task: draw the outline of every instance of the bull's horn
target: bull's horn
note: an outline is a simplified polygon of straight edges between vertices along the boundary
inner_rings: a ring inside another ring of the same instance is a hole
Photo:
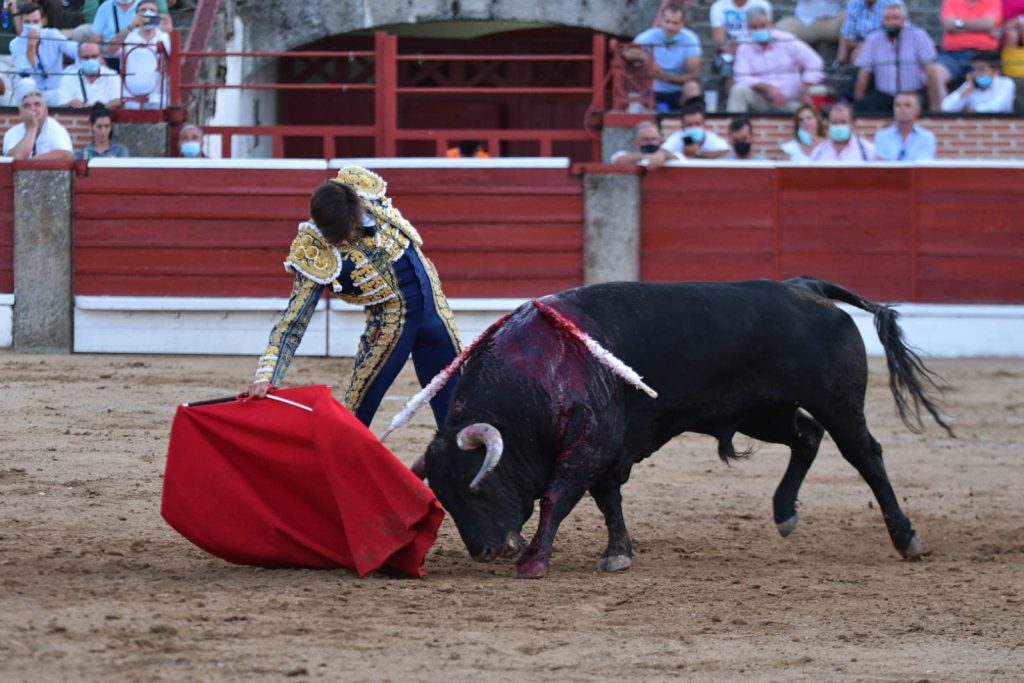
[[[456,441],[459,448],[463,450],[470,450],[484,444],[486,451],[486,455],[479,471],[471,482],[469,487],[471,491],[476,492],[481,483],[498,464],[503,452],[503,442],[500,432],[490,424],[484,423],[477,423],[466,427],[457,434]]]

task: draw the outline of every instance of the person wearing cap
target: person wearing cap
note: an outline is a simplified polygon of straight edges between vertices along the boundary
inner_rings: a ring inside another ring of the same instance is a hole
[[[20,81],[16,90],[16,97],[19,107],[21,122],[11,128],[4,134],[2,151],[4,156],[10,156],[18,160],[34,159],[39,160],[71,160],[73,152],[72,142],[68,131],[54,119],[49,117],[48,108],[41,89],[29,77]]]
[[[360,340],[350,382],[343,403],[368,427],[378,406],[411,354],[420,385],[425,386],[453,360],[462,348],[453,317],[434,266],[421,250],[422,238],[388,198],[386,181],[370,171],[355,166],[341,169],[336,178],[315,189],[310,200],[310,220],[302,221],[283,266],[295,276],[289,304],[271,332],[267,349],[259,360],[256,375],[245,393],[259,399],[280,385],[323,292],[329,288],[340,299],[365,308],[366,328]],[[454,376],[430,401],[438,428],[444,423],[456,382]]]
[[[63,60],[65,56],[73,60],[77,58],[78,45],[67,39],[60,30],[47,27],[42,7],[34,3],[20,4],[21,33],[11,41],[10,48],[15,72],[22,78],[31,77],[34,81],[50,106],[59,106],[59,88],[64,68]]]

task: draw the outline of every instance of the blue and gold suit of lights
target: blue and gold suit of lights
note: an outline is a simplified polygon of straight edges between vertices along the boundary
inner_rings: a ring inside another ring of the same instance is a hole
[[[356,166],[342,169],[334,181],[351,186],[361,199],[366,218],[374,223],[374,230],[354,243],[340,248],[328,243],[312,221],[300,223],[284,267],[296,275],[287,309],[272,331],[266,352],[261,357],[255,378],[279,387],[325,288],[344,301],[364,306],[366,323],[356,355],[351,381],[343,401],[362,423],[369,425],[384,395],[411,354],[419,382],[423,386],[450,363],[461,349],[457,328],[433,264],[422,254],[420,235],[386,197],[386,183],[374,173]],[[430,402],[438,427],[443,424],[456,382],[452,381]]]

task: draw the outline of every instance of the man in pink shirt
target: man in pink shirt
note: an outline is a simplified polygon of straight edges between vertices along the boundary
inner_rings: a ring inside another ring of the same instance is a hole
[[[746,13],[751,42],[742,44],[737,49],[734,72],[736,80],[728,95],[727,112],[768,112],[793,111],[806,100],[806,91],[809,86],[824,81],[823,60],[811,47],[791,34],[773,28],[770,11],[760,7],[753,7]]]
[[[854,132],[854,115],[852,107],[844,102],[834,104],[829,113],[828,121],[829,125],[828,134],[829,139],[817,145],[810,153],[811,162],[834,161],[853,163],[865,163],[878,160],[873,144]]]

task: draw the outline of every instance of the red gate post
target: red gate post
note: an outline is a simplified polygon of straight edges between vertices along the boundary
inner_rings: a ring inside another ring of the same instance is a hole
[[[376,127],[375,154],[379,157],[392,157],[396,155],[395,138],[397,127],[397,94],[395,89],[397,80],[397,37],[391,36],[383,32],[375,32],[375,115]]]

